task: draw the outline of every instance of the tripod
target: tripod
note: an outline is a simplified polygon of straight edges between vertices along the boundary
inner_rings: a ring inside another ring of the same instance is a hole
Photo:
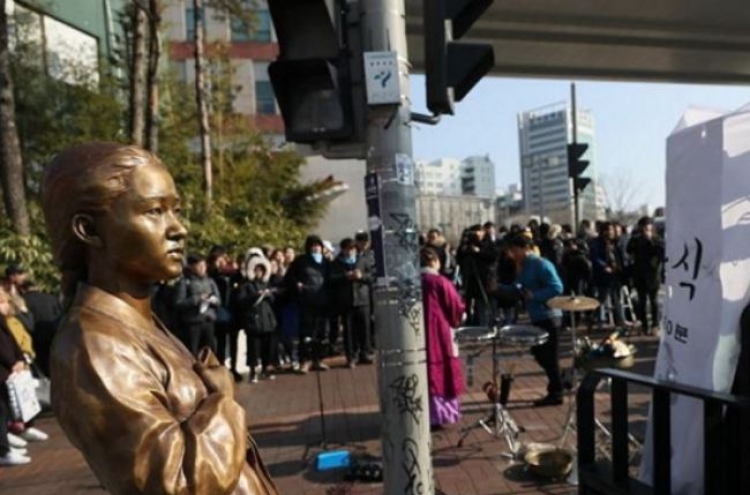
[[[492,384],[495,389],[494,398],[490,409],[486,416],[480,419],[473,424],[461,429],[461,435],[456,446],[461,448],[465,439],[471,431],[479,427],[483,428],[489,434],[496,438],[502,435],[505,440],[508,447],[509,451],[503,455],[512,459],[517,459],[521,450],[521,443],[518,437],[525,430],[512,419],[509,411],[503,406],[498,385],[498,378],[500,374],[499,367],[498,342],[498,335],[495,334],[492,339]],[[469,358],[472,358],[481,353],[480,351]]]

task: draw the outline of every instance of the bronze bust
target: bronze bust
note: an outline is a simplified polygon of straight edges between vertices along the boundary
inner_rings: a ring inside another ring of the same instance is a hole
[[[88,143],[69,148],[55,157],[45,170],[42,188],[43,210],[57,265],[63,271],[63,290],[67,308],[53,344],[51,366],[53,409],[66,435],[84,457],[104,487],[114,495],[157,494],[248,495],[277,493],[248,433],[245,412],[235,400],[232,375],[208,352],[195,359],[164,327],[151,312],[151,292],[154,282],[180,275],[187,231],[179,220],[180,200],[170,173],[156,156],[138,147],[111,143]]]

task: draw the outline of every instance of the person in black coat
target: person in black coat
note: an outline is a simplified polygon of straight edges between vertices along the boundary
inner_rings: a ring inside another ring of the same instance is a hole
[[[305,254],[296,258],[289,267],[285,276],[285,285],[288,290],[297,300],[299,311],[299,346],[300,372],[305,373],[309,371],[311,366],[316,370],[325,370],[329,367],[322,362],[323,352],[325,344],[329,305],[327,287],[327,281],[329,273],[329,262],[323,258],[323,243],[320,237],[311,234],[305,241]]]
[[[373,276],[364,257],[358,257],[355,241],[349,237],[341,241],[339,254],[332,264],[329,282],[332,303],[336,313],[341,316],[344,330],[344,346],[348,367],[355,367],[355,357],[358,356],[358,364],[370,364],[370,339],[369,318],[370,284]]]
[[[190,255],[187,260],[187,267],[176,288],[174,298],[174,306],[179,315],[181,328],[180,329],[181,338],[190,351],[196,356],[201,348],[209,347],[215,354],[216,350],[215,323],[217,315],[217,308],[221,303],[219,292],[215,283],[207,274],[207,266],[205,258],[201,255]]]
[[[648,217],[642,217],[638,223],[638,231],[630,240],[627,245],[627,253],[633,258],[632,272],[633,282],[638,295],[636,310],[637,317],[641,324],[641,331],[645,334],[650,333],[652,328],[659,327],[659,312],[657,296],[660,285],[660,276],[665,253],[663,241],[654,235],[654,228],[653,221]],[[650,327],[647,318],[646,307],[647,301],[650,307],[651,320]]]
[[[235,299],[239,323],[245,329],[248,339],[248,346],[247,363],[250,370],[249,380],[253,383],[257,382],[259,378],[268,379],[275,379],[269,369],[275,364],[274,357],[274,350],[276,343],[276,337],[277,322],[273,306],[273,301],[276,290],[271,288],[268,284],[271,272],[269,262],[263,257],[257,256],[248,260],[244,273],[245,277],[237,289]]]
[[[240,382],[241,376],[237,370],[239,349],[238,344],[240,327],[236,319],[232,305],[233,294],[242,279],[239,269],[230,256],[226,248],[222,246],[213,246],[207,260],[209,277],[214,281],[218,289],[221,303],[216,309],[217,318],[215,324],[215,331],[217,343],[217,357],[223,365],[226,361],[226,357],[230,358],[230,370],[235,380]],[[227,356],[227,346],[229,350],[229,356]]]

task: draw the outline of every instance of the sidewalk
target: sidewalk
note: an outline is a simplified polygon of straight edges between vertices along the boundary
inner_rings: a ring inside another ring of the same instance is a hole
[[[282,495],[312,495],[383,494],[382,484],[345,483],[342,471],[315,472],[304,458],[306,452],[310,461],[319,450],[316,445],[322,440],[316,374],[304,376],[281,374],[274,380],[251,385],[245,382],[238,386],[238,398],[247,410],[253,434]],[[481,428],[473,429],[461,448],[455,447],[460,433],[455,428],[433,434],[433,462],[436,488],[448,495],[477,494],[575,494],[578,489],[565,483],[544,482],[531,477],[522,466],[509,463],[501,454],[507,450],[504,439],[492,437]],[[380,456],[380,419],[378,407],[376,365],[360,366],[354,369],[343,368],[343,359],[330,360],[333,369],[320,374],[325,413],[326,441],[333,444],[341,443],[356,456]],[[104,492],[80,456],[67,441],[52,416],[38,419],[38,426],[52,436],[48,442],[30,445],[32,463],[26,466],[0,469],[0,493],[11,495],[97,495]],[[524,442],[554,443],[560,436],[568,411],[568,403],[559,407],[532,408],[529,402],[543,395],[546,382],[544,375],[527,352],[517,360],[516,379],[511,394],[509,408],[513,417],[527,431],[521,436]],[[487,413],[489,404],[481,386],[491,375],[490,348],[475,364],[474,382],[463,398],[464,417],[462,425],[469,425]],[[628,340],[637,346],[636,365],[629,371],[651,374],[659,340],[654,337],[633,337]],[[641,390],[634,390],[629,398],[631,413],[631,431],[638,439],[644,436],[649,396]],[[604,423],[608,423],[608,395],[604,389],[597,396],[597,413]],[[504,348],[501,366],[516,357]],[[563,356],[569,355],[570,344],[564,335]],[[575,435],[570,435],[567,445],[573,447]],[[563,359],[563,367],[569,363],[569,359]]]

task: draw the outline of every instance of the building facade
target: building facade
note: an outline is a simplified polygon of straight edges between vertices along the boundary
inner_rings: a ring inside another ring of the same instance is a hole
[[[415,184],[421,194],[446,195],[459,195],[463,192],[461,188],[462,182],[461,161],[450,158],[444,158],[430,162],[421,160],[415,161]]]
[[[421,194],[428,195],[443,195],[454,196],[465,195],[489,198],[495,198],[495,175],[494,164],[488,156],[472,156],[461,161],[451,158],[444,158],[430,162],[422,160],[415,161],[415,184]]]
[[[418,194],[416,198],[416,208],[420,231],[425,232],[431,228],[438,228],[452,245],[457,245],[464,229],[476,224],[482,224],[488,221],[496,222],[496,206],[494,201],[490,199],[464,195],[456,196],[424,194]]]
[[[81,74],[86,74],[93,79],[98,79],[100,59],[104,58],[119,64],[119,55],[122,51],[122,29],[116,18],[127,2],[126,0],[6,0],[5,9],[9,17],[9,42],[12,48],[20,43],[27,45],[33,44],[39,48],[39,56],[28,63],[38,64],[49,76],[71,83],[86,82],[81,80]]]
[[[218,43],[222,44],[232,65],[235,96],[232,109],[233,113],[246,116],[253,125],[271,137],[283,135],[283,124],[275,99],[268,72],[268,66],[278,56],[278,46],[267,4],[261,0],[248,2],[248,8],[252,13],[254,21],[251,27],[241,21],[209,7],[204,7],[205,39],[207,46]],[[189,0],[168,0],[163,16],[170,65],[184,82],[191,82],[195,80],[193,37],[195,33],[193,2]]]
[[[465,159],[462,163],[461,175],[462,183],[462,194],[469,195],[485,198],[491,198],[495,197],[495,166],[488,155],[483,156],[472,156]]]
[[[518,115],[520,174],[522,181],[524,211],[528,214],[549,218],[551,222],[562,223],[572,222],[573,214],[573,198],[571,182],[568,174],[567,145],[573,141],[572,115],[570,107],[566,102],[525,112]],[[603,215],[603,210],[597,200],[597,176],[595,126],[593,115],[588,111],[578,109],[577,114],[577,143],[587,143],[589,147],[583,158],[591,163],[582,175],[591,179],[591,183],[580,193],[581,205],[581,218],[598,219]]]

